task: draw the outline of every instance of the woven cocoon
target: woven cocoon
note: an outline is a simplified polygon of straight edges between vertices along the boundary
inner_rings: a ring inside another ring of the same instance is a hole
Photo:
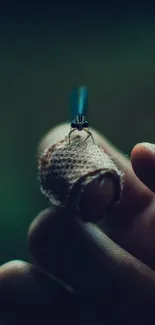
[[[83,193],[91,183],[97,184],[97,188],[102,191],[102,186],[104,183],[105,178],[112,180],[114,187],[113,198],[111,198],[110,205],[118,202],[120,198],[122,190],[122,174],[109,156],[100,148],[90,140],[86,141],[82,138],[77,136],[69,143],[67,138],[62,141],[55,144],[46,149],[39,161],[39,174],[41,190],[50,201],[53,204],[59,206],[67,206],[68,204],[75,208],[76,212],[80,210],[80,204]]]

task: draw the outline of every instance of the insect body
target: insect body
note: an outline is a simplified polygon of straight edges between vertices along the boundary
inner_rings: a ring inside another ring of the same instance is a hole
[[[88,125],[89,126],[87,119],[86,121],[86,111],[88,103],[88,92],[87,87],[83,86],[81,86],[73,91],[71,95],[71,105],[72,117],[73,119],[71,123],[71,130],[68,136],[69,138],[69,143],[70,141],[70,137],[72,133],[76,130],[80,131],[84,130],[86,131],[88,135],[86,139],[84,140],[86,140],[91,136],[94,143],[94,140],[91,133],[88,129]]]

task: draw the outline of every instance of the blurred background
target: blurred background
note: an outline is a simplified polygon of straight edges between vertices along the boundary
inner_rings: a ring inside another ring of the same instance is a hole
[[[89,89],[89,114],[88,118],[90,125],[102,132],[117,146],[129,156],[133,145],[140,141],[146,141],[155,142],[155,36],[155,26],[154,13],[151,8],[122,6],[111,3],[108,8],[102,1],[102,6],[95,3],[94,5],[81,3],[65,4],[59,3],[52,5],[41,2],[36,5],[32,2],[20,5],[6,2],[0,8],[0,131],[0,257],[0,264],[12,259],[22,259],[31,260],[27,245],[27,232],[29,225],[39,211],[49,205],[40,192],[37,177],[37,160],[36,147],[39,140],[48,129],[71,118],[68,104],[70,91],[75,85],[86,84]]]

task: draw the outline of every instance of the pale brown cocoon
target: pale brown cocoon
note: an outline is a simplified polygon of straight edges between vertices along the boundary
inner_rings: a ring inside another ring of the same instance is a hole
[[[52,204],[59,206],[67,206],[72,209],[73,214],[77,215],[84,221],[91,221],[96,222],[108,212],[120,199],[122,191],[122,173],[117,167],[110,157],[100,148],[90,140],[84,141],[84,139],[76,135],[70,143],[68,142],[68,138],[60,142],[58,142],[45,150],[39,161],[39,171],[41,187],[42,191]]]

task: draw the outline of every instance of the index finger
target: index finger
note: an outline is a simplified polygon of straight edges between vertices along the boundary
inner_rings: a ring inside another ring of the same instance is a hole
[[[137,177],[132,169],[131,164],[128,158],[116,148],[102,135],[94,129],[91,129],[95,142],[98,145],[110,156],[117,165],[124,173],[124,179],[123,198],[117,206],[112,213],[111,217],[113,218],[113,216],[116,218],[117,222],[122,222],[122,216],[124,219],[124,212],[125,214],[125,219],[129,218],[130,219],[132,215],[139,213],[145,206],[147,206],[152,199],[152,193]],[[41,140],[38,147],[38,152],[40,156],[46,148],[65,138],[68,134],[70,130],[70,126],[68,123],[64,123],[57,126],[49,131]]]

